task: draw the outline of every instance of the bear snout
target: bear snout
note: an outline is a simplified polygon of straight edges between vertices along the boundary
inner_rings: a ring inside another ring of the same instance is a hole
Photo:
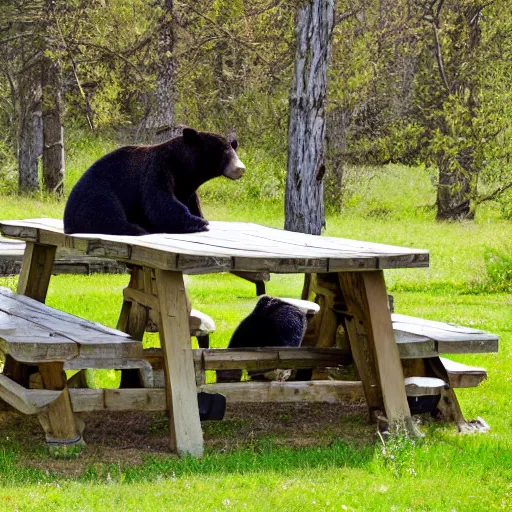
[[[242,161],[239,158],[234,149],[232,152],[232,156],[231,160],[224,173],[225,176],[233,180],[237,180],[241,178],[244,173],[246,168]]]

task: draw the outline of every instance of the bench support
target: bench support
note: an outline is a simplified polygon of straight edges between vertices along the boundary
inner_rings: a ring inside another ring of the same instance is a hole
[[[65,456],[67,451],[66,448],[78,444],[83,445],[82,435],[84,426],[83,421],[77,419],[73,412],[68,388],[66,382],[66,375],[63,369],[63,363],[46,363],[38,365],[44,389],[62,391],[58,397],[52,402],[48,404],[48,411],[38,415],[38,418],[46,434],[46,439],[52,448],[56,445],[58,453]]]

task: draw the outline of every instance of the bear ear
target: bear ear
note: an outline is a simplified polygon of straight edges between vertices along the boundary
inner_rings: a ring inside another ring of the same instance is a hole
[[[231,144],[232,149],[236,151],[237,147],[238,147],[238,143],[237,139],[234,139],[230,141],[230,146]]]
[[[195,129],[191,128],[184,128],[183,131],[183,138],[185,142],[191,144],[197,142],[199,139],[199,134]]]

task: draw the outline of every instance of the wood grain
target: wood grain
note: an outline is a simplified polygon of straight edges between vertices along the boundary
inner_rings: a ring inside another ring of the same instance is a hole
[[[171,448],[181,454],[188,454],[200,457],[203,453],[203,438],[199,418],[194,369],[190,339],[188,302],[182,273],[157,270],[156,275],[157,291],[160,303],[160,339],[164,357],[164,367],[166,379],[167,402],[169,413],[171,444]]]
[[[211,222],[208,232],[183,235],[177,234],[164,234],[129,237],[106,235],[63,235],[62,222],[54,219],[28,219],[23,221],[1,221],[0,230],[5,236],[75,249],[86,255],[124,260],[162,269],[187,271],[192,273],[232,271],[251,272],[331,272],[343,270],[419,267],[428,266],[428,251],[337,238],[308,235],[269,228],[255,224]]]
[[[56,252],[56,246],[46,246],[27,241],[18,282],[17,294],[25,295],[44,304],[46,297]]]

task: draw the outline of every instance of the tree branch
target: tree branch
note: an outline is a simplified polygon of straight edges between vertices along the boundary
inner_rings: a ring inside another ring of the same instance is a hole
[[[444,64],[441,49],[441,45],[439,37],[438,29],[439,21],[439,16],[444,0],[440,0],[435,17],[432,21],[432,25],[434,33],[435,39],[435,53],[439,71],[442,80],[448,92],[451,93],[451,89],[448,83],[444,67]]]
[[[24,33],[15,35],[5,39],[1,40],[0,41],[0,45],[2,45],[10,42],[17,39],[33,36],[36,33],[32,32],[26,32]]]
[[[259,52],[255,51],[253,44],[238,38],[226,29],[207,16],[202,13],[193,7],[191,3],[187,4],[187,8],[212,25],[231,39],[239,44],[248,48],[263,62],[268,65],[270,64]]]
[[[87,97],[83,89],[77,73],[77,67],[73,55],[70,50],[67,44],[58,19],[55,12],[55,5],[53,4],[51,8],[52,12],[62,43],[68,54],[72,66],[74,77],[80,93],[85,104],[85,116],[91,130],[94,131],[94,126],[91,118],[89,114],[92,110]]]
[[[481,197],[476,199],[476,203],[477,205],[482,203],[486,201],[493,200],[500,196],[501,194],[507,190],[512,188],[512,182],[506,184],[499,187],[492,192],[486,196]]]

